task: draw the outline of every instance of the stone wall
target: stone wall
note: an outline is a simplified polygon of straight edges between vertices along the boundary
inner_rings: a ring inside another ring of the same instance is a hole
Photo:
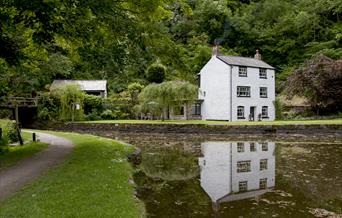
[[[342,125],[269,125],[204,125],[200,124],[196,125],[188,124],[180,125],[182,124],[126,124],[104,123],[69,123],[65,124],[59,123],[61,124],[54,124],[40,129],[60,130],[64,131],[85,132],[102,132],[111,131],[131,133],[156,133],[169,134],[167,133],[176,134],[178,133],[183,134],[210,134],[219,135],[224,134],[224,135],[247,134],[272,134],[288,134],[319,135],[329,134],[330,135],[342,135]]]

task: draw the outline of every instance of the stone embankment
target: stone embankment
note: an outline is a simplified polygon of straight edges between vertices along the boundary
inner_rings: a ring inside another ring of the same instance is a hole
[[[42,129],[49,129],[65,131],[82,132],[114,132],[137,133],[184,134],[199,134],[222,135],[250,134],[265,135],[290,134],[288,135],[298,134],[310,136],[311,135],[329,135],[342,136],[342,125],[331,124],[313,125],[206,125],[200,124],[196,125],[190,124],[145,124],[99,123],[69,123],[63,124],[48,125]]]

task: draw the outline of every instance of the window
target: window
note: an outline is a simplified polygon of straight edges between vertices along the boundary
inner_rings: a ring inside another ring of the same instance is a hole
[[[259,71],[259,78],[266,79],[267,79],[267,73],[266,69],[260,68]]]
[[[239,192],[246,192],[248,189],[248,181],[240,181],[239,184]]]
[[[256,146],[254,142],[251,142],[250,145],[250,152],[255,152],[256,150]]]
[[[245,119],[244,114],[244,106],[238,106],[237,109],[237,118],[240,119]]]
[[[195,103],[192,107],[192,115],[201,115],[201,104],[199,103]]]
[[[261,113],[262,118],[268,118],[268,106],[262,106],[262,115]]]
[[[260,170],[267,170],[267,159],[261,159],[260,162]]]
[[[250,87],[248,86],[238,86],[237,89],[237,96],[240,97],[250,97]]]
[[[262,151],[268,151],[268,143],[267,142],[263,142],[262,144],[261,142],[262,147]]]
[[[262,178],[264,179],[260,179],[259,182],[259,188],[262,189],[266,189],[267,187],[267,178]]]
[[[260,98],[267,98],[267,87],[260,87]]]
[[[238,153],[243,152],[244,152],[244,143],[242,142],[238,142],[237,145],[237,152],[240,152]]]
[[[247,77],[247,67],[239,67],[239,77]]]
[[[251,161],[238,161],[237,164],[237,171],[238,173],[245,172],[250,172],[251,170]]]

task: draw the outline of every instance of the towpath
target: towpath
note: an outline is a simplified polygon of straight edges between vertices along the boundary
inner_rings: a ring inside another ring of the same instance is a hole
[[[15,165],[11,167],[4,170],[0,171],[0,202],[8,197],[26,185],[30,183],[38,177],[49,170],[51,168],[64,161],[71,152],[74,146],[71,141],[64,138],[45,133],[37,133],[37,138],[42,142],[49,144],[48,148],[41,152],[29,158],[22,160]]]

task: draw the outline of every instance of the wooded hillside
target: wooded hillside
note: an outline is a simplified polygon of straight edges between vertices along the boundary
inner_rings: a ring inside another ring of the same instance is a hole
[[[211,46],[216,42],[221,45],[223,53],[246,56],[252,56],[256,49],[260,49],[264,60],[277,68],[278,93],[285,87],[283,83],[292,72],[294,68],[313,56],[322,53],[335,60],[342,57],[342,0],[220,0],[216,1],[208,0],[130,0],[126,1],[110,0],[2,0],[0,7],[0,95],[20,95],[43,90],[55,79],[108,79],[111,93],[125,90],[130,82],[138,82],[147,85],[146,72],[149,66],[157,63],[166,66],[166,80],[179,79],[194,81],[194,77],[209,58],[211,54]]]

